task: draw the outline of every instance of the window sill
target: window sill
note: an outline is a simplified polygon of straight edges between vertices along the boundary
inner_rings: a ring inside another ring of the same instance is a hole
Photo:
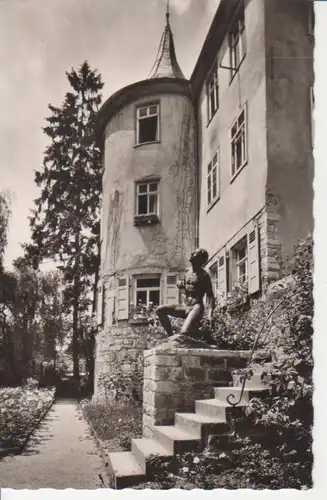
[[[208,214],[211,210],[216,204],[219,201],[220,197],[219,195],[218,197],[213,200],[208,206],[206,210],[206,211]]]
[[[144,146],[156,144],[160,144],[161,141],[157,140],[155,141],[151,141],[147,142],[139,143],[134,144],[133,148],[138,148]]]
[[[149,214],[147,215],[135,215],[134,218],[134,226],[145,226],[152,225],[156,224],[160,222],[159,219],[158,215],[154,214]]]
[[[231,178],[230,181],[230,183],[234,182],[234,181],[237,177],[247,164],[248,162],[248,160],[246,160],[243,164],[236,172]]]

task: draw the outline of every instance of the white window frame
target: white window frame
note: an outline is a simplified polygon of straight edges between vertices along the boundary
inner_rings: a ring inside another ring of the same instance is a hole
[[[219,151],[217,150],[213,156],[212,159],[207,166],[206,184],[207,204],[208,210],[219,198]],[[216,192],[214,197],[214,176],[215,178]]]
[[[136,109],[136,145],[140,145],[154,143],[159,142],[160,138],[160,107],[159,103],[153,103],[145,105],[139,106]],[[157,125],[156,136],[153,141],[148,141],[140,142],[140,121],[142,120],[157,116]],[[155,108],[155,111],[152,109]]]
[[[248,239],[244,238],[235,247],[234,246],[236,271],[237,283],[242,286],[247,286],[248,280],[248,249],[247,240]],[[245,254],[244,256],[240,258],[241,249],[244,250],[245,248]],[[245,272],[241,274],[241,266],[242,266],[245,265]]]
[[[241,170],[246,164],[248,160],[247,128],[247,106],[244,106],[236,119],[233,123],[230,130],[231,150],[231,181],[235,178]],[[240,164],[236,166],[237,152],[237,145],[239,141],[241,141],[242,149],[242,160]],[[242,114],[244,118],[241,122]],[[234,127],[236,127],[234,132]]]
[[[229,48],[230,58],[231,78],[233,78],[238,71],[245,57],[246,53],[245,26],[245,7],[243,1],[242,4],[229,32]]]
[[[207,80],[206,86],[207,102],[207,112],[208,124],[215,114],[219,107],[219,90],[218,69],[218,65],[216,60],[213,67]]]
[[[161,284],[161,276],[158,274],[148,274],[144,275],[138,275],[134,276],[134,303],[136,307],[138,307],[137,298],[137,292],[140,291],[145,291],[146,293],[146,302],[145,307],[149,308],[150,300],[150,291],[158,291],[159,293],[159,304],[161,304],[162,295]],[[154,279],[152,278],[158,279],[159,283],[160,284],[156,287],[138,287],[138,280],[141,279]]]
[[[154,179],[156,180],[142,181],[136,183],[136,200],[135,213],[137,217],[147,216],[151,215],[155,215],[159,216],[159,210],[160,192],[159,179]],[[139,196],[147,196],[147,213],[140,214],[138,211],[139,209]],[[156,212],[150,212],[150,196],[155,195],[157,199],[156,206]],[[157,185],[157,189],[154,191],[150,191],[150,186],[155,184]],[[146,186],[146,192],[140,192],[140,186]]]

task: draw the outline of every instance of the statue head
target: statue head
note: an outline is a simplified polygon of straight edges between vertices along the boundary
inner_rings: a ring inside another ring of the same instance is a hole
[[[204,249],[200,248],[191,253],[190,259],[191,264],[196,267],[204,267],[206,264],[209,258],[208,252]]]

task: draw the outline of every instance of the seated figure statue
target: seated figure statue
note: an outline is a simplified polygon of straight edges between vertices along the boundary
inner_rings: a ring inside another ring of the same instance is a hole
[[[190,258],[191,268],[188,269],[183,280],[177,283],[177,287],[184,290],[184,304],[164,305],[157,307],[157,314],[160,321],[166,332],[171,339],[177,340],[182,336],[196,338],[196,331],[199,326],[204,314],[204,297],[206,294],[209,302],[209,311],[208,318],[210,322],[215,305],[215,300],[211,280],[209,275],[203,268],[208,260],[208,254],[206,250],[202,249],[198,249],[191,254]],[[174,335],[173,329],[170,321],[169,316],[185,319],[180,334]]]

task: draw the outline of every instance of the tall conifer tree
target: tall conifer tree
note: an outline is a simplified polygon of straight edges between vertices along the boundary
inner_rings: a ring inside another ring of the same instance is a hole
[[[36,207],[33,211],[30,221],[33,245],[25,245],[27,255],[37,263],[45,259],[57,259],[60,263],[59,268],[64,272],[64,298],[67,309],[72,315],[72,325],[74,378],[79,379],[79,355],[80,337],[79,320],[91,291],[96,289],[99,261],[100,204],[102,173],[100,150],[96,143],[95,130],[95,117],[101,103],[101,90],[103,86],[101,75],[91,69],[88,63],[84,62],[78,70],[73,69],[66,73],[71,89],[66,94],[60,107],[49,105],[50,115],[46,120],[48,125],[43,129],[50,141],[45,151],[43,169],[35,173],[36,184],[41,188],[41,195],[35,202]]]

